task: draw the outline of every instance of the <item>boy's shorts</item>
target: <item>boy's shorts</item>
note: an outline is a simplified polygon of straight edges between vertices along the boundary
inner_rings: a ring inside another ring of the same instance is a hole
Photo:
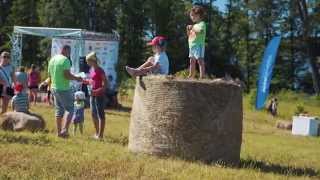
[[[104,97],[102,96],[96,96],[98,97],[91,96],[90,99],[90,104],[92,117],[97,120],[101,119],[105,119],[104,106],[105,108]]]
[[[203,45],[197,45],[195,46],[194,46],[190,48],[189,49],[189,58],[194,58],[198,60],[204,60],[205,48],[205,46]]]

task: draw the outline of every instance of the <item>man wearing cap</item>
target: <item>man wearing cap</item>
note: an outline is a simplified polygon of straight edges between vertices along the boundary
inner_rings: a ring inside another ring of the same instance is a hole
[[[74,107],[73,106],[73,102],[74,100],[70,85],[70,80],[82,81],[82,77],[77,77],[71,74],[70,70],[71,66],[70,60],[67,58],[70,57],[71,50],[70,46],[66,45],[62,49],[60,54],[54,56],[50,59],[48,67],[49,80],[51,84],[52,92],[54,96],[55,106],[55,110],[56,110],[55,114],[58,133],[58,137],[68,137],[68,130],[71,120],[73,112]],[[66,110],[68,114],[63,124],[63,119]]]
[[[147,44],[151,46],[154,53],[154,56],[148,58],[148,60],[138,68],[133,68],[126,66],[126,69],[129,74],[134,77],[137,76],[141,76],[146,75],[150,73],[155,74],[168,75],[169,71],[169,62],[168,57],[166,53],[166,48],[167,42],[165,37],[161,36],[156,36],[156,37],[152,39],[153,40]]]

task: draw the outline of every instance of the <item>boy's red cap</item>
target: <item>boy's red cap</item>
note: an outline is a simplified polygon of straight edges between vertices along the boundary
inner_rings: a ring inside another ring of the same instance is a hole
[[[153,38],[152,41],[147,44],[147,45],[156,46],[163,46],[165,44],[166,38],[162,36],[157,36]]]
[[[23,89],[23,85],[20,83],[15,84],[15,88],[14,86],[16,92],[21,92]]]

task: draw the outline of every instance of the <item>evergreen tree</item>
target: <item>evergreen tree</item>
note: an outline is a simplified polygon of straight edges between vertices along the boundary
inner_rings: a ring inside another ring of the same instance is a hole
[[[17,25],[18,26],[38,26],[38,15],[36,10],[37,2],[36,0],[16,0],[12,2],[12,6],[10,10],[10,14],[8,18],[8,24],[12,28],[11,31],[13,31],[13,26]],[[23,39],[23,57],[22,64],[25,65],[29,65],[33,63],[39,64],[40,66],[40,59],[37,59],[38,47],[38,38],[37,38],[33,36],[24,36]]]
[[[163,0],[155,1],[149,0],[145,2],[145,9],[147,22],[146,24],[145,31],[151,34],[151,37],[158,35],[162,35],[168,38],[168,45],[167,50],[170,60],[171,65],[170,71],[173,72],[187,68],[188,64],[188,43],[185,28],[190,22],[188,12],[192,4],[181,0]]]
[[[145,46],[144,35],[145,37],[144,31],[145,21],[144,10],[143,6],[144,0],[122,0],[120,3],[119,10],[117,18],[117,29],[119,33],[121,38],[120,47],[120,55],[119,60],[120,58],[119,67],[120,77],[119,79],[123,78],[123,70],[125,65],[136,67],[140,65],[144,60]]]
[[[312,37],[314,30],[318,28],[318,26],[313,25],[314,21],[316,22],[317,20],[317,14],[313,11],[316,9],[310,9],[306,0],[300,0],[296,1],[300,16],[301,23],[302,21],[302,25],[301,27],[303,40],[302,43],[304,46],[303,50],[309,60],[310,68],[311,66],[313,84],[314,90],[319,96],[320,92],[320,76],[319,71],[317,67],[315,53],[314,55],[312,50],[313,46],[313,41],[314,41]],[[314,6],[317,7],[317,5]]]
[[[87,10],[88,10],[86,1],[70,0],[63,0],[65,1],[57,0],[39,0],[38,3],[38,9],[40,24],[43,26],[62,28],[81,28],[88,27],[88,19],[87,14],[88,16]]]
[[[11,29],[9,25],[8,27],[8,15],[9,15],[12,2],[8,0],[0,0],[0,50],[9,50],[10,47],[8,41],[9,43],[9,39],[8,34],[10,34],[12,30]]]
[[[97,0],[96,5],[96,13],[95,17],[96,19],[95,21],[96,31],[101,32],[109,33],[111,32],[117,28],[117,16],[116,16],[118,12],[119,2],[118,0]]]

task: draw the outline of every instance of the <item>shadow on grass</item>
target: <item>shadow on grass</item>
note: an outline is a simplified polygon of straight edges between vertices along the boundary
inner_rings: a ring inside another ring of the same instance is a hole
[[[121,112],[131,112],[131,109],[133,108],[124,106],[121,105],[120,107],[112,109],[110,110],[115,110]]]
[[[320,171],[312,168],[305,167],[307,168],[296,167],[290,166],[285,166],[278,164],[274,164],[262,161],[249,159],[241,159],[239,164],[235,165],[236,164],[227,164],[221,161],[216,161],[206,162],[195,160],[186,159],[181,156],[180,157],[167,155],[155,155],[159,158],[165,160],[169,159],[169,160],[173,158],[174,159],[181,160],[187,162],[194,163],[198,163],[203,165],[212,166],[216,166],[226,168],[232,168],[242,170],[240,169],[245,169],[258,171],[264,173],[271,173],[285,176],[306,177],[320,178]],[[155,156],[150,154],[144,153],[133,153],[136,154],[142,154],[154,157]]]
[[[120,116],[124,117],[128,117],[131,115],[129,114],[119,114],[116,112],[121,112],[130,113],[132,109],[131,107],[122,106],[115,108],[107,108],[107,110],[112,110],[106,114],[108,114]]]
[[[115,112],[108,112],[107,115],[111,115],[123,117],[130,117],[130,114],[123,114]]]
[[[111,136],[110,138],[110,136],[106,138],[106,142],[114,144],[118,144],[123,146],[127,146],[128,144],[128,137],[123,135],[118,136],[120,137],[113,137]]]
[[[261,172],[278,174],[282,175],[299,176],[303,176],[316,177],[314,176],[320,177],[320,172],[314,169],[310,168],[304,168],[289,166],[281,166],[283,165],[269,163],[257,160],[247,159],[241,159],[239,166],[239,168],[248,169],[252,169],[261,171]]]
[[[48,137],[44,135],[39,135],[34,137],[30,137],[21,135],[15,135],[7,133],[3,134],[0,134],[0,143],[4,143],[2,144],[9,143],[27,144],[43,146],[47,146],[51,144],[50,138],[49,140]]]

